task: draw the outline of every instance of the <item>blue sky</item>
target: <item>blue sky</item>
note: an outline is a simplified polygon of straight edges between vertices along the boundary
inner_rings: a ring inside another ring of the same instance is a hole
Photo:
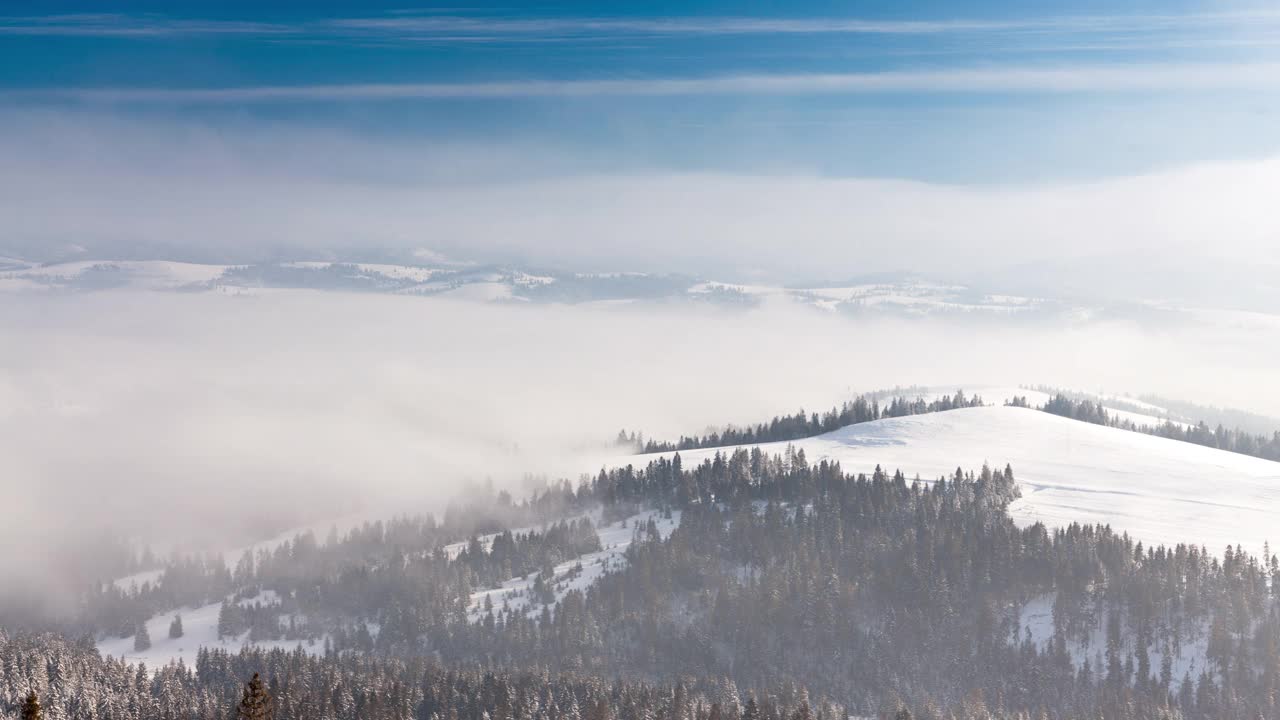
[[[593,170],[664,169],[906,178],[953,183],[1035,182],[1120,176],[1203,162],[1266,157],[1279,151],[1280,9],[1226,2],[923,2],[471,4],[415,8],[396,3],[114,3],[7,3],[0,12],[0,90],[9,109],[73,111],[232,128],[248,123],[340,129],[366,137],[536,144]]]

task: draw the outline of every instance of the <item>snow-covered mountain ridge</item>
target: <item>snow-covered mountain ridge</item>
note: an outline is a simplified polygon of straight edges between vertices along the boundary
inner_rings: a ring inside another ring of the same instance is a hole
[[[917,316],[943,314],[1014,316],[1043,313],[1071,318],[1088,317],[1095,309],[1039,298],[987,293],[971,288],[906,276],[810,287],[729,283],[678,274],[550,272],[507,267],[450,264],[428,265],[317,261],[297,261],[244,265],[223,265],[151,260],[94,260],[41,264],[0,257],[0,293],[97,292],[115,290],[143,290],[247,295],[286,290],[310,290],[364,292],[440,297],[483,302],[626,303],[646,301],[710,303],[733,306],[753,306],[782,299],[832,312],[890,314]]]

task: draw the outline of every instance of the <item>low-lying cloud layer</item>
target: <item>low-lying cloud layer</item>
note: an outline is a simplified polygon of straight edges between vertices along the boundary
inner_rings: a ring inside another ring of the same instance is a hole
[[[974,388],[978,384],[1049,383],[1122,392],[1152,391],[1278,413],[1280,395],[1269,389],[1277,336],[1241,330],[1168,329],[1155,333],[1131,325],[1099,324],[1036,331],[1003,326],[855,321],[783,305],[745,311],[690,307],[492,306],[420,298],[288,292],[247,298],[190,295],[110,293],[82,296],[0,298],[0,455],[6,459],[0,489],[8,508],[0,548],[109,529],[166,545],[193,546],[240,542],[286,526],[366,511],[372,514],[438,509],[464,481],[489,479],[514,488],[525,471],[573,478],[596,467],[609,439],[623,426],[665,438],[728,422],[749,422],[801,407],[825,408],[855,392],[915,383]],[[7,577],[25,577],[50,571],[37,554],[4,553]]]

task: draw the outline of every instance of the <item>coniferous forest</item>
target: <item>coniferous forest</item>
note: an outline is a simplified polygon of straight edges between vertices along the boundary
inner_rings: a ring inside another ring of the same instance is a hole
[[[231,717],[253,672],[265,679],[276,718],[487,717],[788,718],[909,713],[914,717],[1276,717],[1280,710],[1280,566],[1274,556],[1256,558],[1232,548],[1146,547],[1105,526],[1017,527],[1006,510],[1019,491],[1013,468],[965,470],[928,482],[888,472],[849,476],[837,464],[809,462],[799,450],[777,456],[742,449],[686,468],[676,456],[551,486],[519,504],[506,495],[471,501],[472,514],[534,522],[539,529],[515,532],[476,526],[460,508],[440,520],[427,516],[370,524],[320,542],[308,533],[228,567],[200,558],[170,564],[156,582],[123,590],[107,583],[86,591],[78,616],[44,631],[11,632],[0,645],[0,711],[16,717],[29,692],[37,692],[45,717],[128,718]],[[221,600],[218,633],[255,641],[284,640],[296,650],[202,651],[193,667],[144,668],[97,656],[94,637],[132,634],[146,618],[178,610]],[[643,507],[680,522],[665,538],[650,519],[633,524],[624,563],[609,567],[586,590],[558,583],[552,567],[601,548],[594,524],[634,516]],[[534,577],[527,603],[468,606],[473,593],[514,577]]]
[[[1057,393],[1040,409],[1050,413],[1086,422],[1128,430],[1280,462],[1280,429],[1268,434],[1250,432],[1239,428],[1227,428],[1220,424],[1213,428],[1203,421],[1192,423],[1178,423],[1168,420],[1152,424],[1139,424],[1111,413],[1100,402],[1087,398],[1075,397],[1062,393]]]

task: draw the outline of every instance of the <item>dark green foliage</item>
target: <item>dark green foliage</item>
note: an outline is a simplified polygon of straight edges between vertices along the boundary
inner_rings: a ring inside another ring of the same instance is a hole
[[[147,627],[145,622],[140,622],[135,629],[134,636],[134,642],[133,647],[135,652],[141,652],[150,649],[152,644]]]
[[[273,720],[273,706],[271,696],[266,689],[259,674],[255,672],[250,680],[245,685],[242,698],[237,708],[237,720]]]
[[[349,654],[312,657],[301,651],[201,651],[194,667],[167,666],[154,673],[101,658],[90,646],[72,644],[53,636],[7,638],[0,633],[0,666],[25,668],[55,689],[50,701],[57,705],[57,718],[137,718],[141,720],[218,720],[247,718],[281,720],[425,720],[449,718],[527,720],[711,720],[712,701],[737,705],[738,693],[713,678],[672,684],[655,684],[570,673],[488,671],[471,668],[449,668],[421,658],[382,658]],[[720,714],[719,720],[789,720],[807,704],[803,692],[791,686],[769,690],[758,707],[753,699],[750,716]],[[0,717],[21,716],[21,704],[5,705],[14,682],[26,681],[0,672]],[[848,712],[838,705],[823,701],[806,711],[815,720],[844,720]],[[63,668],[57,678],[47,677],[50,668]],[[256,676],[246,686],[243,677]]]
[[[1204,421],[1194,424],[1175,423],[1167,420],[1157,424],[1139,424],[1110,413],[1098,402],[1092,399],[1057,393],[1039,409],[1057,415],[1083,421],[1200,445],[1280,462],[1280,430],[1267,434],[1255,434],[1237,428],[1228,429],[1219,424],[1216,428],[1210,428]]]
[[[22,706],[20,716],[21,720],[43,720],[43,712],[36,692],[33,690],[28,693]]]
[[[181,616],[180,614],[175,614],[169,628],[169,637],[172,639],[177,639],[182,637],[184,633]]]
[[[744,428],[727,427],[719,431],[712,431],[701,437],[681,437],[677,442],[641,441],[632,436],[631,440],[645,453],[664,452],[794,440],[830,432],[846,426],[892,417],[900,417],[984,405],[980,396],[966,397],[961,390],[954,395],[930,401],[919,398],[912,401],[898,395],[882,406],[881,400],[890,399],[882,393],[864,395],[821,414],[807,414],[803,409],[792,415],[774,417],[771,421]],[[625,432],[620,432],[617,442],[621,444],[629,439]]]

